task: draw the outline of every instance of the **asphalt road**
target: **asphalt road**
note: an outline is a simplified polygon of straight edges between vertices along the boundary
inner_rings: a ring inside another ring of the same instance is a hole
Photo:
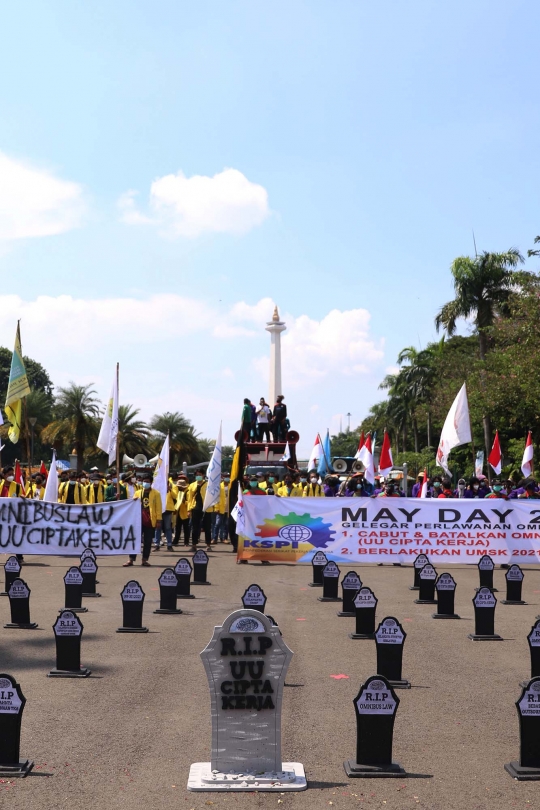
[[[100,599],[86,599],[81,663],[93,672],[86,680],[55,680],[45,677],[56,661],[52,625],[63,602],[63,576],[71,561],[66,558],[34,556],[22,572],[31,589],[31,614],[39,630],[0,630],[0,671],[16,676],[27,699],[23,720],[21,754],[36,761],[34,773],[25,779],[0,782],[0,805],[15,810],[74,810],[96,808],[127,810],[229,808],[427,808],[434,810],[538,807],[538,784],[515,782],[502,767],[519,756],[518,720],[514,703],[520,693],[519,682],[529,675],[530,665],[526,636],[540,608],[540,570],[525,570],[524,592],[528,606],[496,606],[496,629],[505,641],[476,643],[466,637],[474,627],[472,600],[479,576],[475,567],[450,567],[457,582],[456,607],[462,621],[433,621],[433,606],[414,605],[411,568],[352,566],[379,597],[377,619],[393,614],[406,629],[403,673],[414,688],[399,691],[400,703],[395,723],[394,758],[418,778],[382,780],[348,780],[342,762],[355,756],[355,719],[352,701],[363,681],[375,672],[375,643],[348,639],[355,619],[337,617],[338,604],[318,602],[319,589],[308,588],[310,566],[237,564],[229,546],[219,546],[208,564],[211,587],[192,588],[197,598],[179,603],[186,612],[179,616],[153,615],[158,603],[157,578],[162,568],[182,555],[163,552],[152,555],[153,568],[122,569],[123,558],[99,559]],[[266,612],[275,617],[294,656],[287,678],[283,710],[283,758],[304,763],[310,788],[299,794],[261,794],[188,793],[186,786],[190,763],[209,760],[211,731],[209,691],[199,655],[219,623],[241,604],[241,593],[254,581],[262,586],[268,597]],[[120,590],[131,577],[139,580],[146,593],[144,621],[151,631],[145,635],[114,633],[121,622]],[[504,597],[504,571],[494,572],[499,600]],[[0,624],[9,621],[8,599],[0,599]]]

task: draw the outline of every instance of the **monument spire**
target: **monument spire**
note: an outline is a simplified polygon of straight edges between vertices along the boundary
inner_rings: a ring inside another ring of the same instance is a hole
[[[276,304],[271,322],[267,322],[265,329],[271,334],[270,361],[269,384],[269,395],[268,402],[270,407],[273,408],[277,396],[282,394],[281,363],[281,333],[286,330],[286,324],[280,320],[278,307]]]

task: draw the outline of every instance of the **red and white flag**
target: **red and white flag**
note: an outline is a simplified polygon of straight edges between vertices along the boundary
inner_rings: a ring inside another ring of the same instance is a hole
[[[491,466],[498,476],[501,472],[502,460],[502,456],[499,437],[497,429],[491,451],[488,457],[488,461]]]
[[[533,471],[533,448],[532,435],[530,430],[528,434],[525,448],[522,461],[521,468],[524,476],[527,477],[531,476]]]
[[[360,460],[360,452],[365,443],[365,439],[364,432],[363,430],[360,436],[358,447],[354,458],[357,460]]]
[[[368,433],[363,446],[359,452],[358,458],[364,466],[365,470],[364,474],[367,481],[374,485],[375,477],[375,473],[372,449],[371,441],[371,437]]]
[[[20,465],[18,459],[15,464],[14,477],[14,481],[20,485],[22,495],[26,494],[25,486]]]
[[[387,476],[393,468],[393,463],[390,439],[386,430],[385,429],[383,441],[380,453],[379,464],[379,473],[384,476]]]
[[[48,474],[48,472],[46,467],[43,461],[41,461],[40,472],[40,473],[44,478],[46,481]]]
[[[316,470],[323,455],[322,444],[318,433],[309,459],[308,464],[308,471]]]
[[[418,492],[418,496],[416,497],[423,498],[427,498],[428,486],[428,481],[427,468],[424,471],[423,481],[421,486]]]
[[[444,469],[448,476],[450,474],[448,467],[448,458],[450,451],[454,448],[463,444],[471,442],[471,433],[469,411],[466,387],[465,382],[457,395],[447,415],[441,434],[440,441],[436,456],[436,464]]]

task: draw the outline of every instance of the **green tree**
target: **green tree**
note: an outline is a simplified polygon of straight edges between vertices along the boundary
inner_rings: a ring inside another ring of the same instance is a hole
[[[47,397],[51,406],[53,401],[53,384],[47,372],[41,364],[29,357],[25,356],[23,358],[30,386],[33,391],[42,391]],[[4,347],[0,347],[0,403],[3,407],[6,398],[12,357],[12,351]]]
[[[72,382],[66,388],[59,388],[55,401],[53,411],[53,421],[44,428],[41,433],[41,438],[43,442],[58,449],[64,447],[68,450],[73,449],[77,454],[77,469],[82,471],[85,453],[95,450],[95,444],[99,431],[99,401],[91,384],[84,386],[78,385]]]
[[[150,431],[148,426],[144,421],[136,419],[140,411],[129,404],[118,406],[119,428],[118,437],[120,452],[120,459],[126,454],[131,457],[139,453],[147,454],[149,445]]]
[[[199,451],[198,437],[191,422],[183,414],[176,412],[166,412],[163,414],[154,416],[150,422],[150,428],[154,433],[152,445],[158,453],[167,435],[170,439],[170,460],[171,466],[178,466],[181,462],[196,463],[200,460],[206,460],[197,458]]]

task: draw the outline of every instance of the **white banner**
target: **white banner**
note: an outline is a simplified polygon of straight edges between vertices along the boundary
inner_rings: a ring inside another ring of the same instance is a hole
[[[85,548],[90,548],[98,555],[113,555],[139,552],[141,543],[141,503],[138,499],[87,505],[69,505],[22,498],[1,498],[0,503],[0,553],[17,554],[80,555]]]
[[[355,498],[283,498],[267,497],[244,497],[245,527],[239,541],[239,558],[244,559],[277,560],[295,562],[310,562],[315,552],[322,549],[328,559],[340,562],[383,563],[412,562],[417,554],[425,553],[434,564],[476,563],[483,554],[491,555],[496,563],[540,563],[540,500],[469,499]]]

